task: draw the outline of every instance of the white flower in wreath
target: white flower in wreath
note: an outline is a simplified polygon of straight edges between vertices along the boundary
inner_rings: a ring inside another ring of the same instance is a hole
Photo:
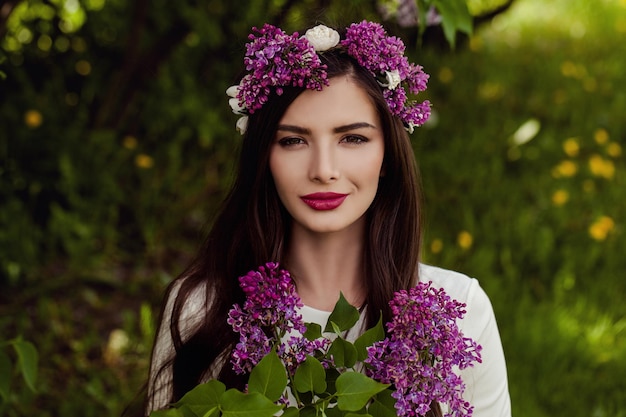
[[[242,135],[246,133],[248,122],[248,116],[242,116],[237,120],[236,124],[236,128],[238,132]]]
[[[226,90],[226,94],[230,97],[229,104],[234,114],[245,114],[246,107],[240,104],[239,99],[236,97],[240,89],[240,85],[235,85],[230,87]]]
[[[391,89],[389,90],[394,90],[401,82],[401,78],[398,70],[394,70],[392,71],[385,71],[385,74],[387,82],[386,84],[381,83],[382,86]]]
[[[340,37],[338,32],[324,25],[318,25],[306,31],[304,36],[313,46],[316,52],[322,52],[330,49],[334,47],[339,43]]]
[[[232,85],[234,86],[230,86],[226,91],[226,94],[230,97],[237,97],[237,95],[240,89],[240,86],[238,85]]]
[[[239,99],[237,98],[230,98],[229,100],[229,104],[234,114],[244,114],[245,107],[240,105],[239,103]]]

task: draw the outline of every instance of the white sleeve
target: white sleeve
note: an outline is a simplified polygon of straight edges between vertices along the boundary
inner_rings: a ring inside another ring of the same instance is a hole
[[[174,357],[175,351],[172,336],[170,329],[173,307],[181,285],[181,281],[177,281],[168,293],[153,349],[150,367],[150,373],[148,387],[148,401],[145,415],[155,410],[163,409],[170,403],[173,392],[172,388],[173,372],[172,364],[168,362]],[[204,285],[196,288],[185,302],[179,322],[181,329],[181,337],[185,340],[189,337],[197,325],[201,323],[203,315],[206,297],[204,293]]]
[[[467,296],[466,314],[459,324],[461,329],[466,337],[470,337],[482,346],[482,362],[461,371],[461,377],[467,386],[463,397],[474,406],[473,417],[510,417],[511,413],[510,396],[509,396],[505,358],[495,317],[491,303],[487,295],[479,285],[477,280],[472,280]]]

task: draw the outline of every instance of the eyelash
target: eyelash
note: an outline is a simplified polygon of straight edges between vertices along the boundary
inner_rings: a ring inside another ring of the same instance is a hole
[[[360,145],[368,142],[369,140],[366,138],[362,136],[358,135],[347,135],[340,140],[343,142],[358,145]]]
[[[287,137],[279,140],[278,142],[280,146],[285,147],[293,146],[298,145],[304,143],[304,141],[302,138],[294,137]]]
[[[347,135],[341,138],[340,142],[355,145],[360,145],[368,142],[369,140],[363,136],[357,135]],[[279,140],[278,142],[280,146],[285,147],[293,146],[298,145],[305,143],[304,139],[297,137],[287,137]]]

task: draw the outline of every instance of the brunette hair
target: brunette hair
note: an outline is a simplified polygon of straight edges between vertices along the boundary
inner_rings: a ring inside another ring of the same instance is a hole
[[[244,136],[235,180],[200,250],[188,267],[168,289],[166,300],[175,296],[170,316],[164,306],[161,320],[167,320],[175,350],[175,355],[150,377],[151,384],[158,380],[157,375],[170,367],[174,371],[171,383],[172,401],[177,401],[209,374],[219,377],[227,386],[243,388],[246,377],[235,375],[226,359],[239,339],[227,323],[227,313],[234,303],[243,303],[244,295],[238,284],[238,277],[269,261],[282,262],[291,219],[279,199],[269,167],[270,150],[278,124],[287,108],[304,89],[286,86],[280,96],[273,92],[265,105],[250,116],[247,130]],[[391,115],[380,86],[371,74],[339,47],[320,54],[322,61],[327,65],[328,77],[348,76],[368,93],[379,114],[385,138],[384,171],[375,198],[367,213],[365,250],[364,259],[367,313],[366,322],[368,327],[377,323],[381,311],[385,322],[391,319],[388,303],[395,291],[409,288],[417,282],[421,234],[420,189],[418,170],[408,135],[399,119]],[[197,292],[204,292],[206,299],[201,321],[189,335],[181,317],[186,301]],[[157,387],[153,386],[150,391],[153,396]]]

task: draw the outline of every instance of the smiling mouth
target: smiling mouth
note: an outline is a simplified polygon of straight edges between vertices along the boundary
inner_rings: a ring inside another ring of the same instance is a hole
[[[331,210],[335,209],[341,205],[348,195],[349,194],[343,194],[327,192],[321,193],[314,193],[303,196],[301,198],[303,202],[315,210],[324,211]]]

